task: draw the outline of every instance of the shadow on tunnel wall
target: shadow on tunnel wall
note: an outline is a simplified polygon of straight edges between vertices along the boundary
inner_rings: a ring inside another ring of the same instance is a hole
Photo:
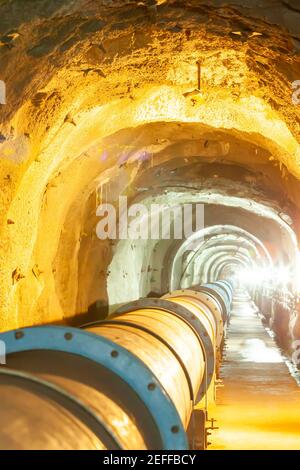
[[[109,315],[109,310],[113,312],[122,305],[118,304],[113,305],[109,308],[108,304],[104,304],[100,301],[97,301],[90,305],[87,312],[81,313],[71,318],[67,323],[71,326],[78,327],[82,325],[87,323],[106,319]],[[163,295],[153,291],[150,291],[146,297],[159,298]]]
[[[71,326],[78,327],[82,325],[87,323],[105,319],[108,317],[109,309],[108,305],[104,304],[100,301],[97,301],[89,306],[88,311],[76,315],[69,320],[68,323]]]

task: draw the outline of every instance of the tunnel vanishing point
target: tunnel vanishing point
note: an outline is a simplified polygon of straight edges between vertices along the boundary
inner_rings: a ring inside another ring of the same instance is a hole
[[[0,414],[0,449],[300,449],[300,2],[296,0],[143,0],[0,0]]]

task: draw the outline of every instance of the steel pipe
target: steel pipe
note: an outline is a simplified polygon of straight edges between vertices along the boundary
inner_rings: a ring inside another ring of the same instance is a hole
[[[219,302],[214,296],[207,292],[194,290],[195,289],[185,289],[181,290],[175,291],[169,294],[164,297],[174,301],[180,301],[181,298],[189,299],[189,302],[192,302],[196,307],[196,315],[201,321],[205,321],[206,317],[210,323],[212,329],[211,334],[211,339],[215,344],[218,349],[221,344],[224,333],[224,324],[222,316],[222,308]]]
[[[171,293],[161,299],[144,299],[125,305],[106,320],[86,325],[80,329],[52,326],[29,328],[0,334],[0,340],[5,342],[7,354],[7,365],[0,367],[0,418],[2,425],[0,432],[0,449],[188,449],[186,432],[194,406],[204,397],[215,373],[217,353],[224,333],[223,324],[230,311],[224,311],[230,303],[230,286],[213,284],[201,291],[185,290]]]

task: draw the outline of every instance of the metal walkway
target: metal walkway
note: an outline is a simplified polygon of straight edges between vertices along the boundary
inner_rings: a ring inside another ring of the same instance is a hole
[[[240,293],[234,300],[231,321],[227,335],[221,374],[224,386],[217,391],[217,406],[213,414],[217,421],[218,430],[213,432],[210,439],[212,444],[208,449],[300,449],[300,388],[292,376],[277,346],[263,326],[250,301],[244,294]]]

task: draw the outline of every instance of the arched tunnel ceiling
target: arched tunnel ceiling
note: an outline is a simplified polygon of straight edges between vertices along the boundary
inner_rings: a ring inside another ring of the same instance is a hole
[[[256,260],[257,265],[264,265],[265,261],[258,250],[255,244],[248,239],[237,235],[229,234],[225,232],[224,234],[216,235],[205,241],[192,251],[184,272],[183,271],[182,278],[183,278],[185,274],[189,275],[188,270],[190,264],[193,263],[196,269],[200,270],[199,279],[207,280],[203,270],[209,271],[218,269],[219,265],[224,262],[224,256],[222,260],[214,259],[214,255],[225,255],[226,262],[228,262],[228,256],[238,259],[239,254],[244,254],[248,257],[246,258],[249,266]],[[216,279],[214,276],[212,280]]]
[[[0,201],[2,213],[0,261],[0,328],[62,320],[83,312],[95,301],[107,302],[107,279],[110,275],[108,268],[114,255],[112,243],[98,241],[95,233],[97,204],[123,193],[133,200],[156,188],[158,180],[165,188],[178,187],[184,183],[189,191],[194,184],[196,191],[219,192],[267,206],[299,235],[299,107],[292,103],[292,81],[300,79],[299,44],[299,16],[292,2],[274,1],[271,9],[264,0],[258,8],[250,2],[229,1],[227,7],[219,7],[218,2],[180,1],[158,2],[157,15],[141,4],[123,1],[38,2],[14,0],[0,3],[0,77],[7,84],[7,104],[1,107],[0,171],[1,187]],[[243,210],[224,210],[224,224],[250,223]],[[277,247],[289,259],[289,249],[283,232],[274,224]],[[188,93],[197,87],[197,60],[202,63],[202,95]],[[219,216],[212,197],[207,215],[214,225]],[[271,232],[260,227],[265,242]],[[141,282],[151,288],[148,281]]]
[[[163,292],[181,287],[185,271],[185,258],[191,251],[204,250],[200,246],[210,235],[219,232],[224,236],[224,242],[218,244],[217,254],[224,249],[223,244],[227,244],[234,233],[257,244],[262,252],[261,246],[263,242],[265,254],[269,264],[272,258],[274,263],[279,265],[288,264],[294,272],[296,270],[295,261],[297,254],[297,246],[295,234],[288,224],[276,213],[276,205],[255,203],[251,199],[232,197],[216,190],[212,195],[205,189],[185,189],[173,187],[160,192],[158,185],[156,190],[142,192],[135,200],[149,208],[153,204],[160,206],[177,207],[186,203],[203,204],[204,210],[204,225],[199,231],[194,233],[186,240],[150,240],[146,239],[137,241],[123,240],[116,245],[114,257],[109,268],[108,289],[110,301],[117,304],[146,295],[149,291],[156,290]],[[189,285],[202,281],[207,282],[206,269],[204,277],[198,278],[193,276],[188,281]],[[232,253],[239,257],[241,250],[241,242],[230,247]],[[141,225],[148,225],[143,212],[140,216]],[[149,272],[146,284],[141,279],[144,272]],[[118,289],[120,285],[124,286],[122,290]],[[252,253],[248,259],[254,258]],[[209,264],[205,258],[204,263]],[[209,256],[214,256],[212,251]]]

